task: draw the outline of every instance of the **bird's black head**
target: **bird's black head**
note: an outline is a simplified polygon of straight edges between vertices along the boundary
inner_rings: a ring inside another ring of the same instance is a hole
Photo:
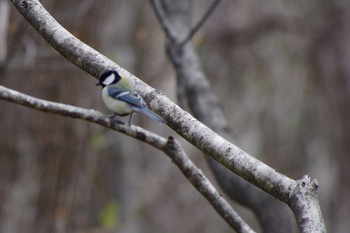
[[[98,83],[96,84],[97,86],[99,85],[103,87],[116,83],[121,79],[121,77],[118,73],[117,71],[113,70],[109,70],[102,74],[100,78]]]

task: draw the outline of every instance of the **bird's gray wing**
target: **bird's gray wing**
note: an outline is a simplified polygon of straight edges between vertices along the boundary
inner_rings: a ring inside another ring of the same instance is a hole
[[[118,100],[123,101],[137,108],[143,108],[145,107],[142,100],[142,97],[137,95],[136,94],[129,91],[121,90],[118,88],[112,86],[108,86],[108,94],[112,97]]]

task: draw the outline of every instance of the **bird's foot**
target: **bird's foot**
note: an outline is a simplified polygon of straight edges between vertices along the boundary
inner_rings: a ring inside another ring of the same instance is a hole
[[[112,113],[112,114],[107,115],[108,118],[113,119],[118,115],[116,113]]]
[[[126,123],[117,119],[116,116],[119,116],[115,113],[111,114],[107,115],[107,116],[111,121],[116,123],[119,124],[126,124]]]

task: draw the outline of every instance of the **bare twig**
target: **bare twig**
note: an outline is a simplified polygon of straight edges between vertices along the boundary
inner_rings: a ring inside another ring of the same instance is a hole
[[[150,2],[152,6],[155,10],[156,15],[167,38],[173,41],[176,38],[172,30],[169,30],[172,28],[170,24],[171,23],[166,16],[160,1],[158,0],[150,0]]]
[[[169,137],[167,151],[172,154],[176,154],[178,156],[172,156],[173,162],[180,168],[183,173],[192,184],[202,195],[206,197],[209,202],[223,218],[232,228],[238,232],[256,232],[250,228],[232,208],[222,196],[215,188],[205,176],[193,163],[188,157],[178,142]]]
[[[151,4],[163,30],[166,35],[166,38],[174,43],[178,44],[179,48],[182,48],[187,42],[193,38],[193,37],[198,31],[214,11],[219,4],[221,0],[214,0],[202,17],[189,32],[182,40],[179,40],[179,36],[176,36],[176,34],[174,28],[172,24],[175,22],[171,22],[164,11],[163,6],[163,2],[159,0],[150,0]]]
[[[137,126],[122,123],[112,120],[96,110],[80,108],[80,107],[53,102],[40,99],[15,91],[0,85],[0,99],[15,103],[34,109],[41,111],[79,119],[94,123],[119,132],[148,144],[158,149],[166,154],[177,166],[193,186],[202,194],[229,225],[238,232],[254,232],[233,209],[228,202],[224,199],[201,171],[189,158],[179,143],[171,136],[167,139],[142,128]]]
[[[187,42],[193,38],[193,37],[198,31],[202,26],[204,23],[211,15],[219,4],[221,0],[214,0],[212,4],[209,6],[207,10],[202,17],[197,23],[191,30],[189,34],[183,39],[180,44],[180,47],[183,47]]]
[[[6,60],[7,56],[7,38],[9,22],[10,14],[10,9],[8,1],[4,0],[0,0],[0,68]]]

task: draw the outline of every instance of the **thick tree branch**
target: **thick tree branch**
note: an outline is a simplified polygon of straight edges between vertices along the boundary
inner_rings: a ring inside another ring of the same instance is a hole
[[[291,195],[292,200],[290,205],[296,217],[300,231],[303,232],[311,232],[309,233],[318,232],[327,232],[324,224],[322,215],[321,211],[319,207],[318,198],[316,194],[318,189],[319,185],[317,180],[311,180],[309,176],[305,175],[301,180],[298,180],[298,184],[293,191]]]
[[[146,143],[158,149],[163,152],[172,160],[185,176],[192,185],[202,194],[229,225],[238,232],[254,232],[234,210],[230,205],[220,194],[201,171],[189,158],[179,143],[174,138],[170,137],[167,139],[137,126],[124,124],[125,123],[112,120],[96,110],[90,109],[86,109],[74,106],[48,101],[32,97],[28,95],[7,88],[0,85],[0,99],[15,103],[37,110],[83,120],[93,123],[98,124],[102,126],[116,131]]]

